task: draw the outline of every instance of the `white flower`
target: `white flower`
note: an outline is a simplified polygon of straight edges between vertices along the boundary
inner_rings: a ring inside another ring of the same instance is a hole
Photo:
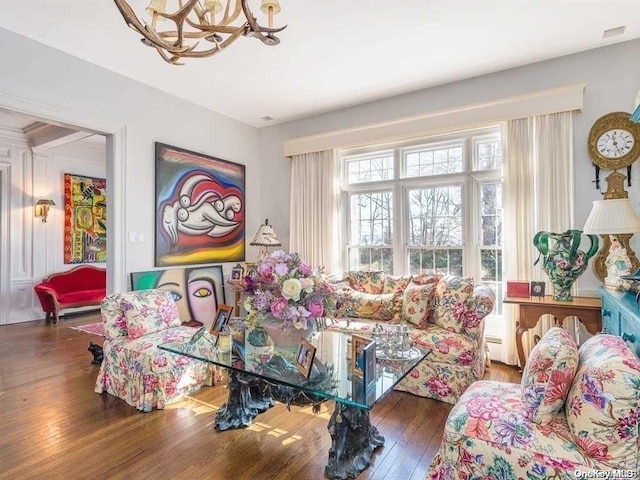
[[[303,278],[299,281],[301,281],[301,288],[307,293],[313,293],[314,281],[312,278]]]
[[[284,281],[282,287],[282,295],[285,299],[290,300],[299,301],[302,287],[300,280],[293,278]]]

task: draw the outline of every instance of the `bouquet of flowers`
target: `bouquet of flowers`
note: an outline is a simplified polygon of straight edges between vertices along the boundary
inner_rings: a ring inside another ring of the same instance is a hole
[[[245,320],[249,326],[257,326],[265,315],[269,315],[282,322],[282,329],[292,327],[306,329],[311,321],[331,314],[336,309],[335,287],[325,280],[321,272],[316,272],[307,264],[302,261],[297,253],[289,254],[279,250],[264,257],[258,264],[254,272],[245,278],[246,290],[249,294],[244,304],[248,314]]]

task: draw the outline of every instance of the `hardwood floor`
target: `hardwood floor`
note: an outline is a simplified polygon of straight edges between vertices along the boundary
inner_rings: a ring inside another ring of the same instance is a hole
[[[309,408],[292,407],[290,413],[281,403],[259,416],[250,428],[219,433],[213,429],[214,414],[227,399],[225,386],[205,387],[182,402],[146,414],[140,413],[116,397],[95,394],[93,390],[98,370],[87,347],[90,341],[101,344],[103,338],[68,328],[100,319],[97,314],[62,319],[57,326],[46,325],[44,320],[0,327],[0,479],[189,479],[204,478],[216,480],[322,479],[330,445],[327,423],[333,409],[333,402],[323,404],[320,414],[314,415]],[[376,450],[372,465],[357,478],[376,480],[422,480],[438,448],[445,420],[452,405],[399,392],[391,392],[371,410],[371,420],[385,438],[385,447]],[[494,363],[485,378],[518,382],[521,376],[515,368]]]

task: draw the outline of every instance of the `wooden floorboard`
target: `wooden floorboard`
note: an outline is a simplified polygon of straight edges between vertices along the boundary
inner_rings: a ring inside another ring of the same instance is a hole
[[[322,479],[331,441],[326,427],[333,408],[333,402],[324,403],[319,414],[314,415],[309,407],[292,407],[290,412],[280,403],[263,414],[247,429],[219,432],[213,428],[214,413],[227,401],[225,384],[204,388],[184,400],[165,409],[143,414],[109,394],[97,395],[93,390],[99,366],[91,365],[92,355],[86,350],[90,341],[101,344],[103,338],[75,330],[69,327],[100,320],[98,313],[61,319],[58,325],[47,324],[44,320],[0,327],[0,479],[23,480],[45,479],[62,480],[142,479],[285,480]],[[371,421],[385,438],[385,446],[375,451],[372,464],[357,478],[375,480],[422,480],[439,446],[444,424],[452,405],[399,392],[391,392],[371,409]],[[494,363],[485,378],[519,383],[520,375],[515,368]]]

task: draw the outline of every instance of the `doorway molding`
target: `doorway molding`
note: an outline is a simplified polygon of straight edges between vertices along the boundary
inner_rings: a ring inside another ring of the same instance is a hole
[[[126,124],[103,117],[96,117],[68,110],[62,107],[6,93],[0,91],[0,107],[18,112],[27,115],[40,118],[48,122],[87,131],[106,136],[106,169],[110,200],[107,206],[107,227],[108,231],[107,240],[107,293],[126,291],[127,285],[126,275],[125,222],[126,190],[125,186],[126,158]]]

